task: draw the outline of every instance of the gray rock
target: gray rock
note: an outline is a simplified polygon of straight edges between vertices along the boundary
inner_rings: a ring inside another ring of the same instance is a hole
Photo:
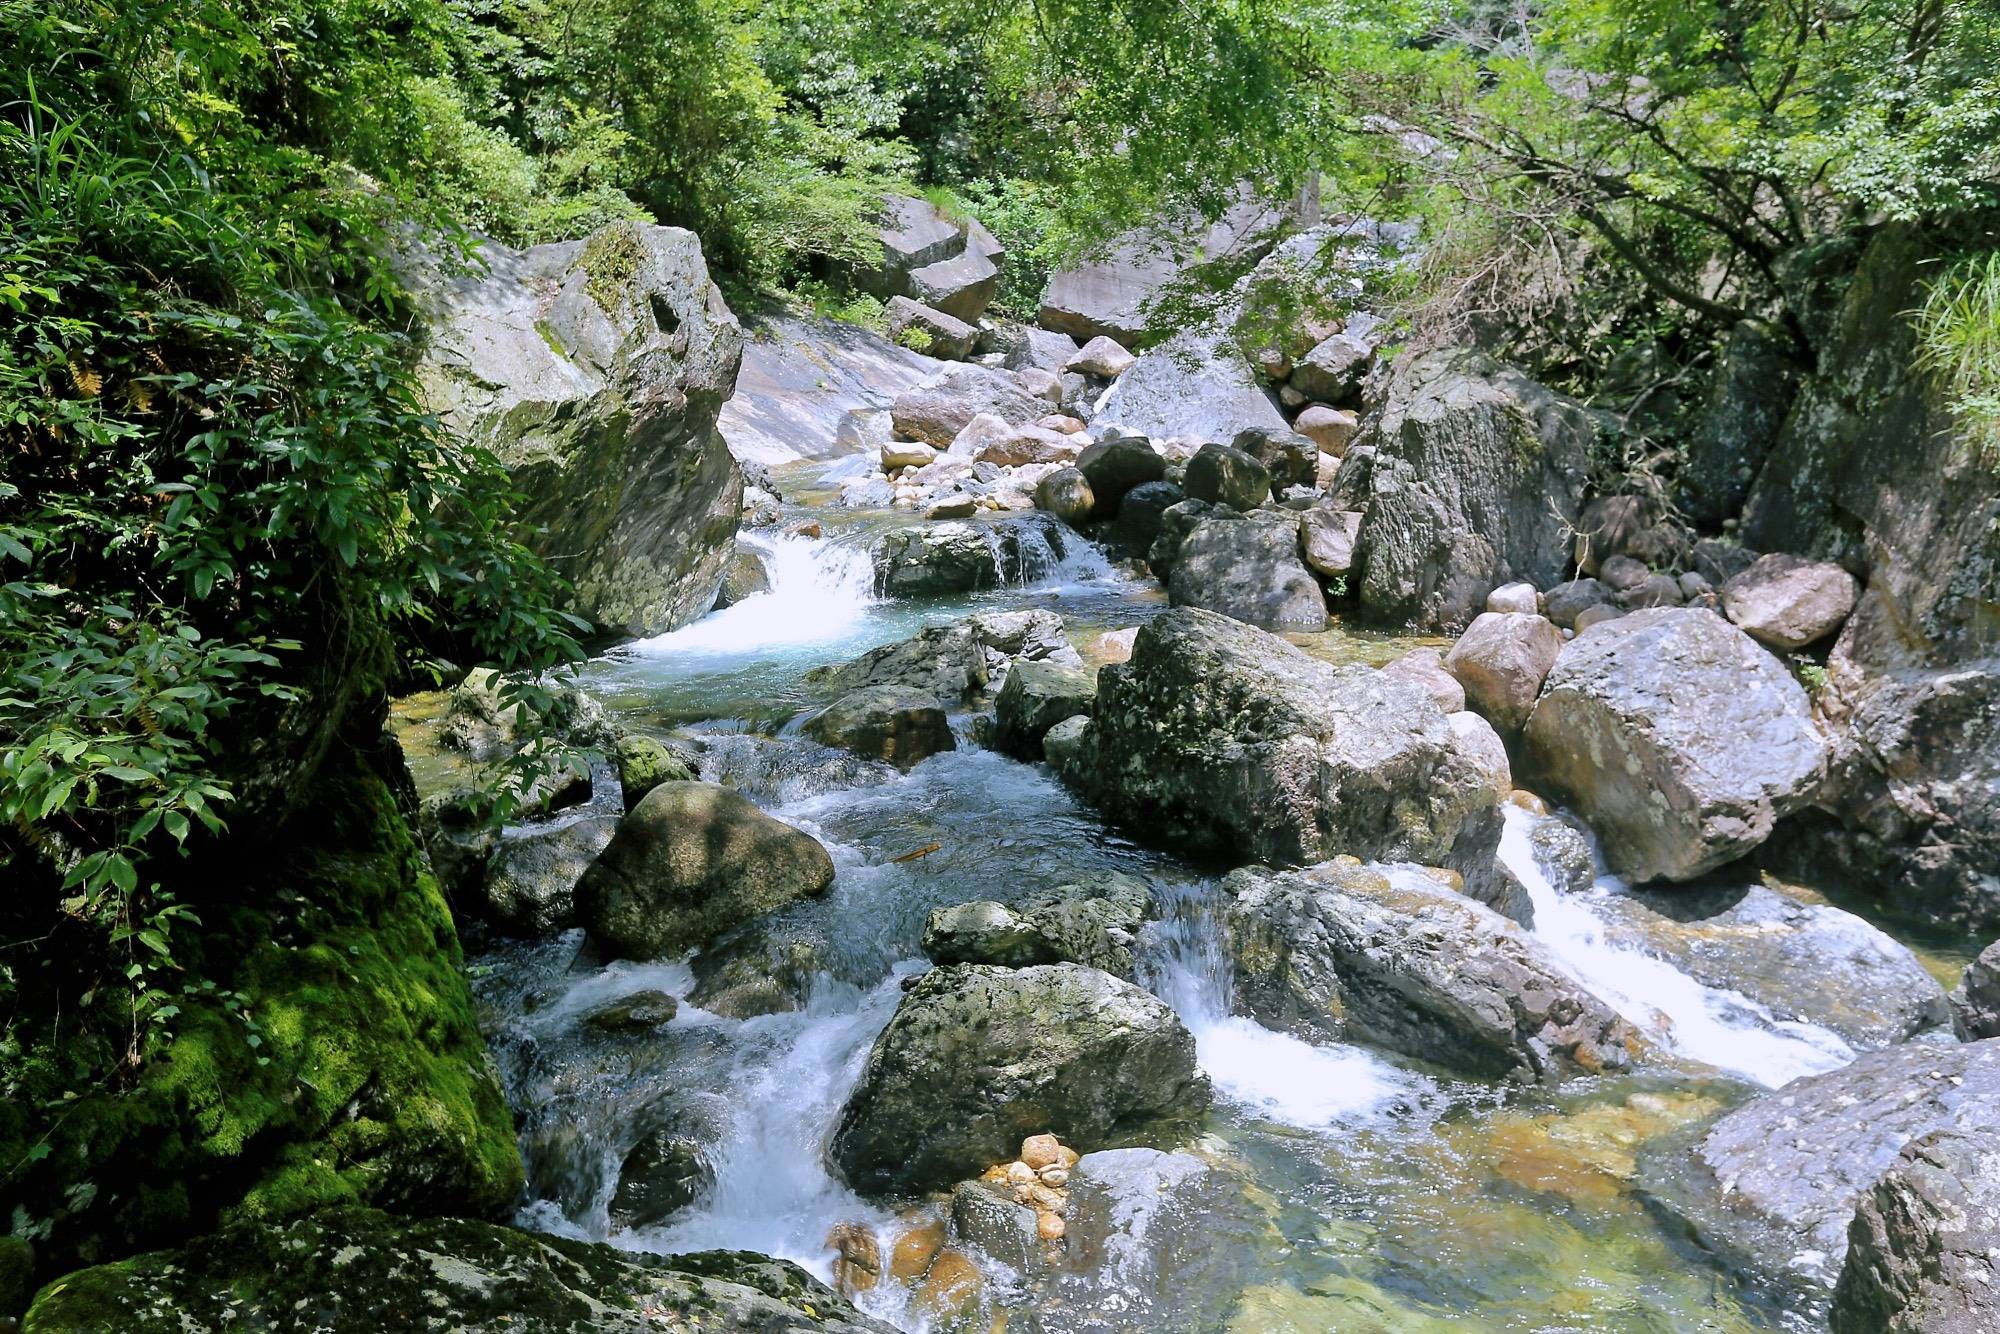
[[[492,846],[475,906],[468,913],[510,932],[531,936],[548,935],[570,926],[575,919],[573,892],[586,871],[612,840],[623,808],[615,785],[607,784],[610,797],[546,820],[503,828]]]
[[[1061,369],[1107,379],[1116,378],[1136,363],[1137,358],[1116,340],[1101,335],[1093,338],[1068,359]]]
[[[1518,580],[1551,587],[1568,573],[1569,527],[1577,517],[1597,426],[1584,407],[1479,354],[1446,352],[1423,355],[1396,367],[1384,387],[1384,402],[1344,461],[1337,484],[1343,508],[1362,510],[1360,599],[1376,616],[1430,630],[1463,627],[1482,607],[1492,587]],[[1375,448],[1364,497],[1347,498],[1347,473],[1362,445]]]
[[[933,911],[926,921],[923,950],[937,964],[972,963],[1011,967],[1056,963],[1073,963],[1099,969],[1129,981],[1136,979],[1134,948],[1142,924],[1156,914],[1150,887],[1135,878],[1112,871],[1085,883],[1065,885],[1033,894],[1011,908],[986,900]]]
[[[1087,766],[1086,753],[1091,720],[1081,716],[1068,719],[1053,726],[1043,737],[1044,756],[1049,765],[1065,782],[1076,783]]]
[[[1574,629],[1579,634],[1592,626],[1621,618],[1624,614],[1623,610],[1613,604],[1600,604],[1587,607],[1577,614],[1574,623]]]
[[[1188,497],[1248,512],[1263,504],[1271,495],[1272,478],[1268,469],[1255,457],[1231,446],[1210,443],[1203,446],[1187,464],[1182,486]]]
[[[644,1134],[625,1156],[608,1210],[611,1221],[622,1229],[650,1227],[664,1223],[691,1204],[713,1186],[713,1170],[702,1154],[700,1140],[678,1131],[662,1129]]]
[[[884,314],[889,335],[892,341],[943,360],[961,360],[968,356],[978,335],[976,328],[943,310],[903,296],[895,296],[887,303]]]
[[[1849,1226],[1858,1205],[1911,1141],[1943,1130],[1970,1130],[2000,1124],[2000,1039],[1957,1046],[1910,1044],[1865,1054],[1841,1070],[1797,1079],[1722,1116],[1692,1148],[1693,1181],[1663,1181],[1663,1191],[1710,1242],[1767,1271],[1830,1282],[1845,1257]]]
[[[1355,411],[1330,407],[1320,404],[1311,404],[1303,407],[1293,422],[1294,429],[1314,442],[1319,451],[1336,459],[1343,457],[1360,429],[1360,420]]]
[[[1930,1133],[1906,1145],[1891,1168],[1861,1200],[1848,1232],[1849,1248],[1835,1291],[1831,1319],[1833,1334],[1985,1334],[2000,1327],[2000,1130],[1990,1127]]]
[[[1657,518],[1657,508],[1649,499],[1636,495],[1622,494],[1595,497],[1581,511],[1576,520],[1578,565],[1586,575],[1601,577],[1601,565],[1613,557],[1630,555],[1640,535],[1651,527]]]
[[[1095,503],[1094,493],[1086,476],[1076,467],[1063,467],[1043,477],[1036,485],[1034,499],[1037,508],[1050,513],[1073,526],[1078,526],[1090,519]]]
[[[878,590],[891,597],[937,596],[1029,582],[1047,575],[1076,539],[1068,528],[1051,514],[1037,513],[1010,516],[989,521],[941,521],[886,532],[871,545],[869,553],[875,569]]]
[[[1739,630],[1705,609],[1642,610],[1594,627],[1564,645],[1526,729],[1526,750],[1535,768],[1597,831],[1612,869],[1633,880],[1686,880],[1740,857],[1766,840],[1777,820],[1807,803],[1826,763],[1826,746],[1815,727],[1804,691],[1785,669]]]
[[[881,253],[879,263],[853,273],[855,284],[886,301],[896,295],[914,296],[909,278],[916,270],[958,254],[964,246],[964,231],[926,199],[905,195],[885,194],[876,221]]]
[[[1006,350],[1004,364],[1006,369],[1017,371],[1030,366],[1059,374],[1067,370],[1069,362],[1080,350],[1076,340],[1060,332],[1030,326],[1018,329],[1019,337]]]
[[[1163,480],[1167,461],[1143,437],[1119,436],[1102,439],[1084,449],[1077,459],[1076,466],[1089,482],[1095,501],[1095,515],[1101,518],[1116,516],[1125,495],[1138,486]]]
[[[1301,517],[1301,540],[1305,564],[1327,580],[1345,577],[1353,568],[1362,515],[1357,512],[1315,506],[1304,511]]]
[[[1755,553],[1735,542],[1719,538],[1704,538],[1694,544],[1691,558],[1695,569],[1713,585],[1719,587],[1754,563],[1757,557]]]
[[[1280,873],[1248,868],[1230,873],[1225,927],[1243,1001],[1262,1022],[1318,1040],[1367,1040],[1465,1075],[1548,1083],[1629,1063],[1632,1031],[1609,1007],[1585,990],[1520,926],[1420,871],[1329,861],[1303,871]]]
[[[1618,599],[1620,604],[1628,610],[1681,605],[1685,600],[1678,580],[1666,573],[1648,573],[1642,580],[1620,592]]]
[[[808,835],[764,813],[742,795],[714,783],[676,782],[657,785],[620,823],[612,840],[575,887],[577,916],[601,946],[620,958],[661,958],[695,946],[736,925],[800,898],[820,894],[831,884],[835,871],[826,850]]]
[[[957,748],[945,708],[936,696],[905,686],[888,684],[867,687],[840,696],[805,723],[805,733],[823,744],[852,751],[908,769],[929,756]]]
[[[1533,585],[1525,582],[1517,582],[1499,587],[1489,593],[1486,603],[1486,611],[1496,612],[1530,614],[1538,614],[1541,610],[1539,594]]]
[[[1594,905],[1607,922],[1606,939],[1666,960],[1702,983],[1748,996],[1782,1021],[1802,1020],[1831,1030],[1860,1050],[1890,1046],[1951,1023],[1943,989],[1908,948],[1858,916],[1827,905],[1805,903],[1760,885],[1744,887],[1686,888],[1600,897]]]
[[[1581,893],[1590,889],[1597,879],[1596,859],[1587,835],[1565,819],[1554,815],[1536,819],[1529,833],[1530,847],[1538,866],[1553,887],[1562,892]]]
[[[739,1251],[711,1251],[663,1257],[460,1218],[410,1220],[351,1207],[281,1223],[241,1222],[177,1251],[162,1251],[72,1274],[42,1293],[28,1320],[29,1328],[55,1330],[117,1329],[122,1334],[173,1334],[230,1329],[381,1331],[411,1328],[412,1315],[467,1334],[514,1334],[586,1327],[598,1334],[655,1334],[663,1328],[697,1328],[717,1334],[893,1334],[892,1327],[861,1314],[831,1290],[791,1263]]]
[[[1158,534],[1147,552],[1147,561],[1154,574],[1163,581],[1169,578],[1174,564],[1178,561],[1181,546],[1194,529],[1210,519],[1218,517],[1235,517],[1233,512],[1206,501],[1188,498],[1167,506],[1160,514]]]
[[[843,666],[813,669],[805,679],[816,688],[835,696],[881,684],[900,686],[954,706],[967,701],[979,693],[1002,683],[1015,660],[1022,660],[1080,669],[1083,661],[1065,635],[1063,619],[1054,612],[1035,608],[1006,612],[987,612],[925,629],[909,639],[878,647]]]
[[[1312,400],[1331,405],[1341,404],[1356,394],[1373,358],[1373,347],[1363,340],[1344,333],[1337,333],[1321,341],[1296,364],[1290,375],[1290,384]]]
[[[573,587],[571,607],[605,633],[639,637],[668,631],[705,613],[713,604],[738,524],[743,480],[717,428],[718,413],[734,389],[743,349],[743,333],[709,278],[697,237],[684,230],[621,221],[579,241],[514,250],[490,241],[481,247],[486,271],[452,281],[419,276],[420,302],[428,317],[428,337],[417,368],[426,401],[455,438],[493,451],[525,499],[514,516],[524,541],[547,558]]]
[[[1197,525],[1180,544],[1168,579],[1169,598],[1176,607],[1199,607],[1269,630],[1320,631],[1327,625],[1326,604],[1320,585],[1299,559],[1299,523],[1292,514],[1261,514],[1210,518]]]
[[[1289,424],[1227,328],[1219,323],[1184,329],[1146,353],[1118,379],[1102,402],[1098,419],[1156,439],[1232,440],[1242,429],[1259,428],[1288,433]]]
[[[1279,492],[1290,486],[1314,487],[1317,478],[1319,449],[1313,440],[1298,432],[1260,427],[1252,427],[1239,432],[1230,442],[1231,447],[1257,460],[1268,471],[1272,491]]]
[[[889,436],[889,408],[898,394],[917,387],[942,369],[941,362],[899,346],[866,328],[805,313],[779,311],[750,318],[736,390],[720,411],[719,428],[731,454],[741,461],[766,465],[876,451]]]
[[[1988,945],[1967,968],[1958,985],[1949,996],[1956,1031],[1961,1039],[1969,1041],[2000,1036],[2000,940]]]
[[[1042,758],[1042,737],[1057,723],[1071,717],[1089,715],[1095,695],[1095,681],[1083,668],[1044,662],[1020,662],[1008,674],[995,702],[995,748],[1031,761]]]
[[[627,994],[585,1015],[582,1021],[588,1026],[606,1032],[643,1032],[655,1029],[671,1021],[678,1014],[679,1002],[672,994],[656,990],[647,990]]]
[[[1681,509],[1693,520],[1711,526],[1739,514],[1757,474],[1778,438],[1798,384],[1787,333],[1766,321],[1744,320],[1733,327],[1721,351],[1710,383],[1708,400],[1688,441],[1686,456],[1676,476]]]
[[[1511,763],[1505,742],[1492,724],[1479,714],[1466,710],[1447,713],[1447,721],[1453,730],[1455,748],[1487,777],[1495,790],[1504,793],[1513,788]],[[1519,913],[1509,910],[1507,915],[1526,920]]]
[[[740,1019],[804,1009],[817,978],[828,971],[829,952],[824,939],[810,928],[759,920],[732,931],[693,958],[691,965],[695,980],[686,997],[691,1004],[727,1018]]]
[[[762,556],[754,549],[738,543],[726,564],[714,608],[721,609],[737,604],[752,596],[770,591],[769,575]]]
[[[1171,1010],[1155,997],[1102,971],[1066,963],[1014,969],[965,964],[934,968],[913,985],[876,1043],[833,1136],[829,1153],[852,1187],[871,1192],[942,1187],[1013,1155],[1027,1134],[1053,1133],[1082,1153],[1154,1135],[1175,1136],[1207,1107],[1208,1087],[1195,1068],[1193,1039]]]
[[[1130,661],[1102,668],[1083,785],[1108,814],[1157,841],[1179,843],[1240,860],[1285,864],[1314,863],[1339,854],[1450,866],[1475,884],[1490,875],[1500,825],[1495,791],[1477,763],[1458,751],[1450,724],[1422,688],[1366,667],[1329,667],[1274,635],[1205,611],[1177,607],[1140,627]]]
[[[1610,605],[1613,600],[1612,591],[1595,579],[1586,577],[1561,583],[1549,589],[1543,599],[1543,608],[1549,619],[1562,628],[1574,628],[1579,614],[1592,607]]]
[[[926,305],[970,327],[980,319],[999,286],[1000,270],[994,257],[969,244],[959,254],[918,268],[909,275],[912,295]]]
[[[1627,595],[1640,588],[1653,574],[1643,561],[1622,553],[1606,555],[1598,564],[1597,576],[1623,604]]]
[[[1120,551],[1145,558],[1163,529],[1165,512],[1185,498],[1184,492],[1174,483],[1162,480],[1142,483],[1124,494],[1116,520],[1101,534],[1104,542]]]
[[[1727,617],[1760,642],[1780,650],[1799,649],[1830,636],[1854,609],[1860,587],[1855,577],[1835,563],[1804,560],[1790,555],[1774,552],[1761,557],[1721,586],[1722,606]]]
[[[1046,414],[1048,403],[1028,393],[1011,374],[992,368],[963,364],[948,365],[920,386],[897,395],[891,406],[892,426],[898,436],[947,450],[972,418],[985,412],[1013,426],[1028,426]]]
[[[1468,703],[1505,735],[1515,734],[1524,726],[1535,708],[1543,683],[1563,648],[1562,634],[1551,621],[1537,614],[1489,611],[1480,613],[1443,658],[1444,667],[1463,685]]]
[[[1428,693],[1442,711],[1449,715],[1466,709],[1467,697],[1465,689],[1446,667],[1440,653],[1434,648],[1414,649],[1383,665],[1381,671],[1418,685]]]
[[[1047,1249],[1039,1239],[1036,1213],[1032,1207],[1016,1202],[1009,1191],[983,1180],[959,1182],[951,1191],[951,1227],[956,1238],[1019,1275],[1031,1274],[1042,1266]]]

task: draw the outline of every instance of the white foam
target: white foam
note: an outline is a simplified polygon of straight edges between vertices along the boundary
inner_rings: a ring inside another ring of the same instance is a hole
[[[865,549],[856,543],[792,535],[744,531],[737,540],[762,554],[770,588],[676,631],[636,642],[630,649],[640,655],[678,659],[736,656],[752,650],[806,646],[838,642],[856,633],[874,602],[872,564]]]

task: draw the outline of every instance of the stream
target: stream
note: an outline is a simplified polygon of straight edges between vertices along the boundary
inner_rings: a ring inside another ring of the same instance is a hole
[[[1194,1232],[1170,1241],[1205,1258],[1166,1281],[1143,1257],[1115,1252],[1093,1271],[1063,1277],[1072,1299],[1038,1312],[1004,1267],[988,1262],[979,1320],[945,1326],[904,1285],[886,1281],[855,1299],[862,1309],[904,1329],[1001,1328],[995,1317],[1032,1315],[1015,1330],[1729,1330],[1813,1328],[1690,1242],[1684,1229],[1649,1206],[1636,1164],[1645,1144],[1766,1087],[1845,1063],[1856,1054],[1833,1032],[1792,1022],[1607,938],[1593,905],[1625,889],[1607,875],[1581,895],[1553,889],[1528,837],[1538,816],[1509,805],[1501,855],[1533,899],[1537,935],[1567,970],[1627,1016],[1662,1053],[1628,1074],[1576,1080],[1558,1089],[1495,1087],[1357,1046],[1308,1044],[1237,1013],[1216,922],[1217,879],[1105,827],[1046,771],[972,745],[969,718],[954,719],[962,745],[904,772],[808,741],[793,720],[816,701],[803,674],[975,610],[1037,606],[1059,612],[1087,661],[1103,631],[1138,624],[1165,606],[1156,585],[1114,568],[1092,549],[1028,563],[1019,583],[960,598],[905,603],[876,598],[865,543],[895,518],[822,509],[820,538],[745,532],[766,559],[771,588],[670,635],[617,648],[590,664],[583,684],[634,731],[694,733],[704,741],[701,778],[727,783],[825,844],[839,871],[832,890],[753,924],[760,949],[776,949],[809,975],[804,1008],[737,1021],[686,1000],[696,978],[688,961],[603,963],[577,930],[543,942],[497,944],[473,962],[485,1023],[520,1125],[531,1184],[524,1225],[651,1252],[744,1247],[788,1258],[830,1281],[835,1226],[860,1221],[889,1243],[924,1203],[862,1200],[828,1172],[823,1148],[874,1039],[893,1013],[904,980],[928,967],[919,945],[929,910],[980,898],[1014,903],[1034,891],[1110,870],[1145,879],[1160,906],[1141,957],[1142,981],[1185,1020],[1218,1096],[1193,1151],[1240,1181],[1243,1207],[1209,1221],[1158,1223]],[[621,1162],[647,1137],[681,1146],[684,1203],[647,1223],[617,1197]],[[683,998],[672,1023],[640,1035],[593,1031],[581,1018],[613,998],[654,989]],[[1380,662],[1409,643],[1333,630],[1300,644],[1332,660]]]

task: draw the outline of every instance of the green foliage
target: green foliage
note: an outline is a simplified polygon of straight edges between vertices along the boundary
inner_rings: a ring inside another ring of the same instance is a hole
[[[1967,438],[1987,466],[2000,468],[2000,251],[1968,256],[1947,268],[1930,282],[1916,322],[1920,357],[1965,425]]]
[[[424,68],[444,10],[413,3],[399,39],[376,30],[368,13],[138,1],[61,16],[37,4],[0,0],[0,24],[14,57],[0,73],[0,394],[7,481],[0,488],[0,870],[17,887],[3,924],[27,934],[83,923],[101,940],[72,959],[81,988],[102,968],[131,999],[133,1060],[146,1048],[145,1030],[169,1011],[181,937],[199,920],[165,885],[173,860],[220,831],[242,789],[295,786],[385,673],[384,627],[408,644],[452,628],[471,657],[531,671],[576,655],[550,576],[507,532],[513,497],[496,460],[445,439],[419,405],[395,318],[381,197],[357,184],[344,163],[366,161],[392,190],[402,178],[378,156],[404,143],[410,70]],[[334,79],[378,103],[325,102]]]

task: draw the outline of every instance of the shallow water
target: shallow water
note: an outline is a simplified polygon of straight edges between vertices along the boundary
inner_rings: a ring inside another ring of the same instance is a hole
[[[885,518],[824,514],[827,537],[751,536],[769,557],[773,590],[673,634],[618,649],[590,665],[586,686],[637,727],[691,726],[706,742],[702,776],[727,783],[825,842],[839,870],[832,890],[758,924],[759,940],[795,943],[816,970],[806,1009],[745,1020],[717,1017],[684,1000],[695,978],[685,960],[603,964],[580,935],[497,949],[478,961],[477,989],[531,1165],[525,1224],[655,1252],[735,1246],[778,1254],[831,1277],[830,1228],[861,1220],[889,1241],[924,1201],[862,1201],[827,1172],[822,1149],[869,1048],[921,959],[922,922],[931,908],[982,898],[1015,901],[1034,891],[1112,869],[1146,878],[1162,908],[1141,960],[1144,981],[1186,1021],[1218,1098],[1196,1151],[1241,1179],[1243,1212],[1215,1225],[1220,1253],[1193,1293],[1153,1292],[1116,1266],[1063,1280],[1077,1304],[1042,1309],[1016,1328],[1118,1330],[1734,1330],[1802,1327],[1649,1209],[1636,1182],[1642,1147],[1769,1084],[1852,1057],[1832,1033],[1775,1021],[1749,1000],[1702,986],[1663,963],[1605,944],[1590,897],[1621,892],[1611,880],[1574,899],[1552,890],[1525,846],[1525,812],[1511,811],[1503,854],[1531,889],[1543,944],[1672,1055],[1639,1074],[1577,1081],[1558,1092],[1484,1086],[1357,1046],[1307,1044],[1236,1013],[1213,914],[1218,884],[1199,870],[1105,828],[1045,771],[968,745],[902,772],[820,747],[783,725],[816,700],[802,674],[981,607],[1044,606],[1062,613],[1079,643],[1158,612],[1158,590],[1089,557],[1066,563],[1033,584],[926,604],[876,598],[861,550]],[[667,1125],[692,1128],[714,1182],[663,1225],[620,1228],[609,1211],[620,1162],[640,1137]],[[684,997],[672,1023],[643,1036],[600,1034],[579,1019],[614,997],[653,988]],[[859,1304],[908,1330],[931,1320],[902,1285],[886,1281]],[[1307,647],[1335,660],[1381,660],[1400,644],[1333,631]],[[977,1329],[1025,1297],[991,1263]]]

